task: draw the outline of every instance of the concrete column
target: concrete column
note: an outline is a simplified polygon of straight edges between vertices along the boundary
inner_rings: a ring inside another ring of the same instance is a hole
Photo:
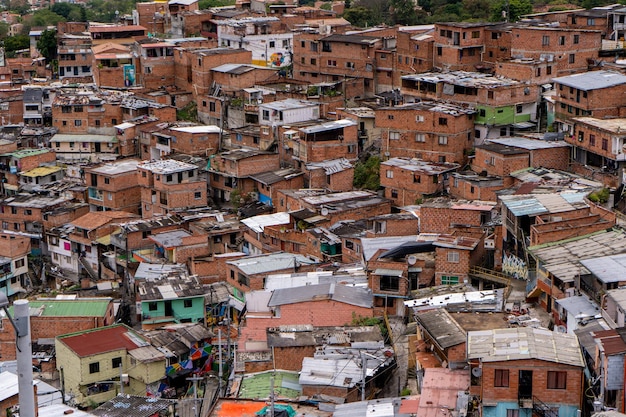
[[[16,349],[19,397],[20,417],[35,417],[36,415],[34,392],[32,360],[32,348],[30,328],[29,303],[28,300],[16,300],[13,305],[14,307],[14,318],[16,329]]]

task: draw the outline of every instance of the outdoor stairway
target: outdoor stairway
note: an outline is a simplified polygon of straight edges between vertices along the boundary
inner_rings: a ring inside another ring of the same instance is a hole
[[[559,417],[558,411],[551,408],[536,397],[533,397],[533,414],[542,417]]]
[[[83,256],[79,256],[78,260],[79,262],[84,268],[87,272],[90,277],[95,280],[99,279],[98,275],[92,268]]]

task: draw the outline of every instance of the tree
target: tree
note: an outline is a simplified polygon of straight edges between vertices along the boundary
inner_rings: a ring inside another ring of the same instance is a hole
[[[9,58],[15,57],[15,51],[24,49],[28,49],[30,44],[29,35],[17,35],[15,36],[7,37],[3,42],[5,50],[6,57]]]
[[[373,11],[367,8],[363,7],[354,7],[344,11],[343,18],[350,22],[354,27],[360,27],[375,26],[381,22],[380,16],[376,16]]]
[[[371,156],[364,162],[359,162],[355,165],[354,174],[354,179],[353,184],[355,188],[362,188],[377,191],[380,187],[379,169],[380,171],[380,158],[377,156]]]
[[[51,6],[50,9],[53,13],[57,14],[64,17],[66,19],[68,19],[70,14],[72,11],[76,6],[72,4],[64,2],[60,2],[62,3],[56,3]]]
[[[517,21],[521,15],[532,13],[532,4],[530,0],[499,0],[492,5],[491,12],[491,21],[502,21],[504,16],[508,13],[508,21],[513,22]]]
[[[45,30],[41,35],[39,40],[37,42],[37,48],[40,52],[46,59],[47,62],[51,62],[56,59],[57,55],[57,38],[55,30]]]
[[[56,26],[60,22],[67,21],[64,17],[55,13],[50,10],[46,9],[41,9],[34,12],[30,20],[30,24],[34,27],[41,26],[39,27]]]
[[[199,0],[198,5],[199,9],[202,10],[209,9],[215,7],[219,7],[232,5],[236,4],[234,0]]]
[[[392,24],[410,25],[414,25],[423,22],[424,16],[420,16],[417,11],[413,0],[390,0],[390,4],[392,8]]]

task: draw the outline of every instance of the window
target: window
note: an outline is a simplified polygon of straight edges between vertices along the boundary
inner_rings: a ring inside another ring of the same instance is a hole
[[[106,177],[104,179],[104,183],[107,184],[111,183],[110,182],[110,178]]]
[[[547,75],[551,75],[552,73],[552,66],[547,66],[546,69],[546,73]]]
[[[354,62],[346,62],[346,68],[353,69],[355,68],[355,66]]]
[[[565,36],[559,36],[559,46],[561,46],[565,45]]]
[[[316,58],[311,58],[310,61],[311,65],[316,65]]]
[[[148,306],[149,311],[156,311],[157,309],[157,302],[150,302],[149,301]]]
[[[32,214],[32,210],[30,209],[26,209],[25,208],[24,213],[27,216],[31,216]]]
[[[393,171],[391,170],[386,170],[386,178],[391,178],[395,177],[393,175]]]
[[[71,113],[71,107],[69,106],[62,106],[62,113]]]
[[[471,36],[474,39],[480,38],[480,31],[472,31]]]
[[[605,138],[603,138],[602,141],[602,150],[608,150],[608,140]]]
[[[348,240],[346,240],[344,245],[347,249],[351,249],[351,251],[354,247],[354,243],[352,241]]]
[[[447,118],[441,117],[440,117],[438,121],[439,125],[446,126],[447,126]]]
[[[418,142],[426,142],[426,135],[422,133],[417,133],[415,136],[415,141]]]
[[[569,54],[569,58],[568,62],[571,64],[574,64],[575,62],[575,54],[573,53],[571,54]]]
[[[400,132],[389,132],[389,139],[392,140],[399,140],[400,138]]]
[[[439,145],[447,145],[448,141],[448,140],[447,136],[440,136],[439,135],[438,140]]]
[[[455,285],[459,283],[459,277],[457,276],[442,276],[441,279],[441,284],[444,285]]]
[[[548,46],[550,44],[550,40],[549,36],[545,35],[543,36],[542,37],[542,46]]]
[[[394,115],[390,114],[386,117],[388,117],[388,120],[394,120]]]
[[[459,263],[460,255],[459,257],[459,252],[453,251],[447,253],[447,261],[451,263]]]
[[[488,91],[488,98],[490,99],[494,99],[494,92],[492,91]]]
[[[327,62],[327,66],[332,67],[336,67],[337,65],[337,61],[335,60],[328,60]]]
[[[574,44],[578,44],[579,43],[580,35],[574,35],[573,38],[573,42]]]
[[[595,24],[595,19],[593,18],[587,18],[587,26],[594,26]]]
[[[547,371],[547,389],[566,389],[567,372],[563,371]]]
[[[112,359],[112,368],[115,369],[120,368],[122,365],[122,359],[121,357],[117,357]]]
[[[394,276],[381,276],[379,282],[380,290],[385,291],[398,291],[399,289],[399,278]]]
[[[192,301],[194,300],[189,299],[185,299],[184,302],[184,308],[191,308],[193,306],[193,302]]]
[[[78,127],[82,126],[82,120],[75,120],[74,123],[76,127]]]
[[[214,112],[216,111],[216,106],[215,102],[209,102],[209,111]]]
[[[509,387],[509,370],[507,369],[495,369],[494,372],[494,387]]]
[[[506,410],[507,412],[506,417],[519,417],[519,409],[508,409]]]
[[[74,112],[83,112],[83,107],[81,106],[75,106],[74,108]]]
[[[98,373],[100,370],[99,366],[99,362],[89,363],[89,370],[90,374]]]
[[[416,122],[423,122],[424,120],[424,116],[422,115],[417,115],[416,118]]]
[[[516,107],[516,113],[518,114],[522,113],[523,109],[523,105],[519,104],[517,104]]]
[[[394,189],[392,189],[391,192],[391,198],[398,198],[398,191]]]
[[[275,48],[275,41],[270,41],[269,43],[269,47],[271,48]]]
[[[25,264],[24,259],[20,259],[15,261],[15,269],[24,267]]]
[[[421,177],[420,175],[414,174],[413,181],[415,183],[421,183]]]
[[[269,110],[263,110],[262,115],[263,120],[270,120],[270,114]]]
[[[589,145],[591,146],[595,146],[595,135],[591,134],[589,136]]]
[[[202,195],[202,193],[200,192],[195,192],[194,194],[194,198],[196,199],[200,199]]]

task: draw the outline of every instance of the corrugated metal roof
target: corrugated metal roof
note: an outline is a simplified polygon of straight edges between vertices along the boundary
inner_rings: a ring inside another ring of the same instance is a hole
[[[91,412],[94,415],[102,417],[150,417],[156,415],[160,415],[160,412],[175,406],[175,401],[152,397],[134,396],[121,394],[106,402]]]
[[[419,324],[426,330],[439,346],[443,349],[462,344],[466,342],[466,333],[448,312],[444,308],[439,308],[434,310],[424,311],[416,314],[416,318]]]
[[[581,294],[573,296],[555,300],[556,304],[560,305],[563,309],[579,318],[593,317],[601,313],[598,305],[585,294]]]
[[[273,272],[293,268],[294,270],[300,265],[310,265],[318,263],[302,255],[282,252],[275,253],[243,257],[239,259],[231,261],[227,261],[227,264],[235,266],[241,270],[245,275],[252,275]]]
[[[308,385],[327,386],[343,388],[352,388],[361,382],[363,373],[360,365],[353,358],[347,359],[324,359],[305,357],[303,359],[299,382],[302,385]]]
[[[403,270],[399,270],[384,268],[378,268],[372,273],[374,274],[372,275],[401,277],[403,273]]]
[[[626,84],[626,75],[617,72],[607,71],[590,71],[586,72],[562,77],[553,78],[553,82],[585,91],[607,88],[623,84]]]
[[[609,231],[603,231],[573,239],[528,248],[529,252],[539,261],[542,267],[563,282],[573,282],[578,276],[589,274],[589,270],[579,261],[609,255],[613,255],[626,252],[626,233],[620,230],[611,230]]]
[[[148,346],[147,342],[131,329],[124,325],[115,325],[57,337],[58,342],[63,343],[79,357],[84,357],[119,350],[125,350],[129,351],[144,346]]]
[[[495,362],[528,359],[535,359],[570,365],[583,368],[585,364],[577,337],[573,335],[555,332],[545,329],[538,329],[526,327],[467,332],[467,359],[479,359],[484,362]]]
[[[85,299],[65,300],[34,300],[29,302],[30,316],[47,317],[104,317],[112,300],[111,298],[89,298]]]
[[[373,307],[373,296],[371,290],[367,288],[354,287],[331,283],[311,285],[298,287],[286,288],[274,290],[268,304],[269,307],[312,301],[327,300],[333,300],[352,305],[368,308]]]
[[[391,249],[408,242],[413,242],[417,241],[418,235],[410,235],[408,236],[393,236],[377,238],[361,238],[361,244],[365,261],[369,261],[379,249]]]
[[[269,226],[285,224],[290,224],[290,217],[289,213],[283,212],[278,212],[276,213],[263,215],[259,215],[251,217],[241,220],[241,222],[251,229],[257,233],[263,233],[264,227]]]
[[[53,166],[41,166],[39,167],[22,173],[19,175],[26,177],[39,177],[49,175],[63,170],[63,167]]]
[[[268,371],[244,375],[239,388],[238,398],[251,399],[269,399],[273,388],[276,396],[275,399],[295,399],[301,395],[302,389],[298,381],[299,377],[298,372],[278,370],[276,371]],[[274,377],[273,386],[271,384],[271,377]]]
[[[606,284],[611,283],[626,281],[626,254],[620,254],[616,255],[613,255],[581,260],[581,264],[587,268],[599,281]]]

